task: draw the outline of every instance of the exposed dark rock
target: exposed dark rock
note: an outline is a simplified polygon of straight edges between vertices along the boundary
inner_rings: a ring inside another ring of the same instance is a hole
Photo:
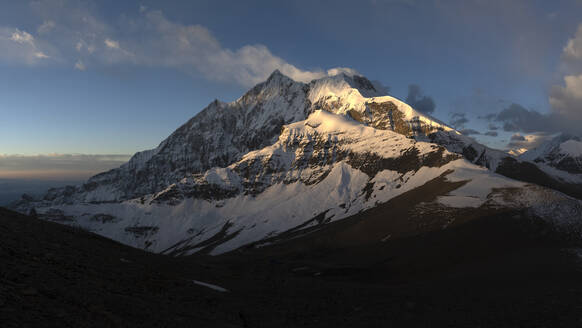
[[[424,166],[433,167],[441,167],[449,162],[460,158],[460,156],[455,154],[444,155],[444,148],[438,146],[433,152],[420,156],[417,148],[411,148],[403,152],[399,157],[393,158],[382,158],[373,153],[349,153],[347,163],[353,167],[358,169],[365,173],[372,178],[379,172],[383,170],[392,170],[403,174],[410,171],[416,171]]]
[[[560,191],[573,197],[580,199],[582,199],[582,189],[579,185],[563,183],[550,176],[537,167],[535,164],[528,162],[520,161],[508,157],[501,162],[496,171],[498,173],[513,179],[533,183]]]
[[[126,226],[125,231],[133,234],[137,236],[144,236],[154,234],[159,230],[159,227],[151,226],[130,226],[132,227],[127,227]]]
[[[38,214],[38,218],[39,217],[46,220],[55,221],[73,221],[75,220],[73,216],[64,215],[66,214],[61,210],[52,208],[41,214]]]
[[[465,158],[472,162],[473,162],[478,155],[479,155],[472,145],[470,145],[468,146],[463,148],[463,149],[462,153]]]
[[[92,216],[91,216],[90,220],[95,221],[101,222],[102,223],[106,223],[111,222],[116,220],[116,217],[108,214],[104,214],[103,213],[99,214],[96,214]]]
[[[21,199],[25,201],[34,201],[35,199],[34,197],[29,195],[25,193],[21,195]]]
[[[364,187],[362,191],[365,195],[365,199],[367,202],[370,198],[374,190],[374,184],[376,183],[370,182],[372,183],[367,183],[365,187]]]

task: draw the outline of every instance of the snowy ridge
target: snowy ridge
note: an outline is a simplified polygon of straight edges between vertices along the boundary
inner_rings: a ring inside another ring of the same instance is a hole
[[[308,98],[312,103],[315,110],[320,109],[342,115],[347,115],[362,123],[381,129],[388,129],[408,136],[417,135],[425,135],[435,131],[449,131],[454,130],[441,122],[425,114],[420,113],[407,104],[393,97],[379,93],[367,79],[356,76],[352,78],[341,74],[336,76],[311,82],[310,85]],[[357,88],[351,87],[355,84],[363,85]],[[359,83],[354,82],[355,78]]]
[[[438,131],[427,136],[420,136],[415,138],[418,140],[423,140],[435,143],[444,147],[449,151],[454,153],[461,154],[469,161],[473,163],[487,168],[494,172],[504,159],[511,157],[508,153],[487,147],[477,142],[471,138],[461,134],[456,131]]]

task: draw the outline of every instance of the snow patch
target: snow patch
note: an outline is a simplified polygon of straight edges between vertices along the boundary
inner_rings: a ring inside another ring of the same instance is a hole
[[[519,188],[525,186],[525,183],[513,180],[491,172],[488,169],[471,164],[465,160],[459,160],[454,162],[454,170],[451,174],[447,175],[447,181],[453,182],[468,181],[465,185],[451,192],[447,195],[439,197],[438,202],[446,206],[458,208],[469,207],[479,207],[489,200],[488,196],[492,193],[494,189],[509,188]]]
[[[194,284],[206,287],[220,292],[228,292],[230,291],[222,287],[212,284],[211,284],[196,280],[192,280]]]

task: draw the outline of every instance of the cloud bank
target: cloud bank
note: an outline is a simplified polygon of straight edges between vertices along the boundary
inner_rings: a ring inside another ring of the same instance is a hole
[[[519,104],[512,103],[498,113],[486,115],[479,118],[491,121],[489,126],[492,131],[497,127],[496,123],[500,123],[503,131],[519,133],[513,135],[507,146],[512,149],[528,149],[536,146],[558,133],[566,133],[581,136],[582,132],[582,25],[581,23],[573,37],[568,40],[562,51],[559,75],[562,83],[552,85],[549,92],[550,113],[541,113],[535,110],[528,109]],[[526,135],[518,134],[525,133]]]
[[[582,25],[581,23],[573,37],[569,39],[564,49],[563,47],[561,68],[563,79],[561,84],[552,86],[550,91],[549,102],[552,108],[553,121],[558,121],[553,124],[559,124],[565,127],[567,132],[579,135],[582,134],[582,129],[580,126],[582,123]]]

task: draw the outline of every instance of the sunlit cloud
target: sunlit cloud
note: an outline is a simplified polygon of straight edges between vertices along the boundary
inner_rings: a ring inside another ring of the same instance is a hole
[[[113,49],[120,49],[119,43],[120,42],[109,39],[105,39],[105,41],[104,42],[107,47]]]
[[[534,148],[547,141],[555,137],[555,134],[542,133],[522,134],[517,133],[512,135],[508,144],[507,145],[507,149],[511,154],[515,155],[519,155],[530,149]]]
[[[25,31],[21,31],[17,29],[12,33],[10,40],[22,44],[28,44],[32,46],[34,46],[34,39],[31,34],[30,34]]]
[[[333,76],[341,74],[345,74],[349,76],[360,75],[361,75],[359,72],[354,69],[346,67],[338,67],[327,70],[327,74],[329,76]]]
[[[549,102],[556,113],[565,118],[582,122],[582,74],[580,75],[568,75],[564,77],[564,86],[554,86],[551,91]]]

